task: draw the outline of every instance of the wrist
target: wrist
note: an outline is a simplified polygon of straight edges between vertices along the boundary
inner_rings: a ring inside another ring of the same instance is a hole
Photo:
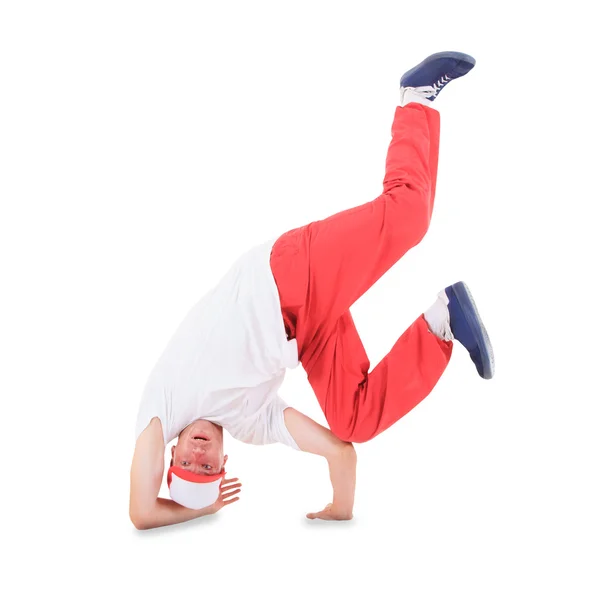
[[[342,520],[349,520],[353,518],[353,503],[344,503],[332,501],[331,512],[337,517]]]
[[[217,512],[216,503],[213,503],[213,504],[199,511],[201,514],[197,516],[205,516],[214,514]]]

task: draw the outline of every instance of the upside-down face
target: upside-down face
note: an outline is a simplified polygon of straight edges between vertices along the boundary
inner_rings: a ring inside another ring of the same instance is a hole
[[[176,445],[172,447],[172,466],[176,466],[198,475],[214,475],[220,473],[223,469],[227,459],[223,452],[223,428],[209,421],[200,419],[187,426],[180,434]]]

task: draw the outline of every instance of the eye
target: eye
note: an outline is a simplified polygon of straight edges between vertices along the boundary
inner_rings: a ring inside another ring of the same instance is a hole
[[[211,470],[212,468],[212,466],[208,465],[202,465],[204,469],[205,468],[207,470]]]
[[[189,466],[190,463],[186,461],[181,461],[181,465],[184,466]]]

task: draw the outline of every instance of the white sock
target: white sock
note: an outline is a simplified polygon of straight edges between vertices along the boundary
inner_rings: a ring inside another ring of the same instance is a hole
[[[400,89],[401,95],[401,105],[405,107],[408,103],[415,102],[434,108],[434,103],[423,95],[423,94],[418,92],[420,88],[405,87]]]
[[[442,340],[451,341],[454,339],[450,326],[449,312],[447,306],[449,304],[449,300],[444,290],[438,293],[438,297],[434,304],[423,314],[429,326],[431,332],[433,333]]]

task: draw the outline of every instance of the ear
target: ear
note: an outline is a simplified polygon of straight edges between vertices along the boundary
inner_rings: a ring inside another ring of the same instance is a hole
[[[171,465],[173,465],[174,455],[176,446],[175,445],[171,447]]]
[[[223,468],[224,468],[228,458],[228,455],[225,455],[224,458],[223,464]]]

